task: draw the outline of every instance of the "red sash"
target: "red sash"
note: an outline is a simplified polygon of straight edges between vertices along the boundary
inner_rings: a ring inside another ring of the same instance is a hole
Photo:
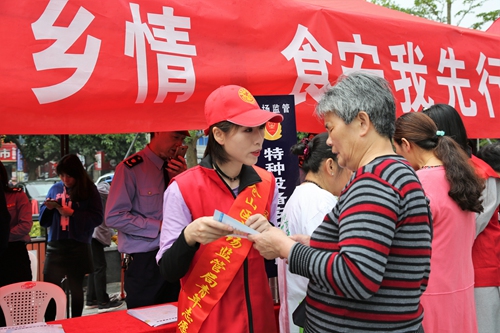
[[[221,298],[231,283],[244,261],[253,245],[249,240],[233,236],[227,236],[219,239],[207,245],[195,265],[186,282],[182,287],[179,297],[178,306],[178,312],[177,333],[183,333],[198,332],[204,321]],[[227,214],[243,223],[252,215],[260,213],[268,217],[266,209],[271,187],[271,175],[266,171],[255,168],[261,178],[262,182],[249,186],[239,193]]]

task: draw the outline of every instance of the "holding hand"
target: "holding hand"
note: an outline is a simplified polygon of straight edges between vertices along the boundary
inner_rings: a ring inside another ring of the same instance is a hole
[[[47,198],[44,203],[44,204],[47,208],[47,209],[51,210],[58,207],[61,207],[60,203],[53,199],[49,198]]]
[[[185,158],[182,156],[178,156],[175,158],[173,158],[168,161],[167,168],[168,174],[170,178],[170,179],[187,170],[187,166]]]
[[[298,235],[294,235],[290,236],[291,239],[302,244],[306,246],[310,246],[310,242],[311,236],[307,235],[297,234]]]
[[[56,208],[61,215],[62,216],[72,216],[74,212],[75,211],[71,208],[67,206],[58,206]]]
[[[195,220],[186,227],[184,231],[184,236],[188,245],[193,246],[197,243],[203,244],[204,245],[212,242],[222,237],[230,234],[234,232],[234,230],[232,227],[215,220],[211,217],[202,217]]]
[[[248,235],[248,239],[254,242],[254,248],[258,250],[263,257],[267,259],[274,259],[278,257],[283,258],[288,258],[289,253],[291,248],[295,243],[292,239],[287,236],[281,229],[274,227],[269,227],[266,231],[259,234],[252,235]]]
[[[246,225],[255,230],[261,233],[267,230],[272,227],[272,226],[268,220],[264,216],[260,214],[250,216],[246,221],[245,224]]]

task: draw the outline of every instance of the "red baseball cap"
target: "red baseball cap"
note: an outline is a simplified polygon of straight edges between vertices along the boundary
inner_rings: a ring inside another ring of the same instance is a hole
[[[284,120],[282,115],[261,109],[252,94],[246,89],[240,86],[234,85],[228,85],[226,86],[221,86],[210,94],[206,101],[204,110],[207,124],[210,126],[222,121],[228,121],[240,126],[251,127],[259,126],[268,122],[278,123]],[[204,132],[208,135],[208,127]]]

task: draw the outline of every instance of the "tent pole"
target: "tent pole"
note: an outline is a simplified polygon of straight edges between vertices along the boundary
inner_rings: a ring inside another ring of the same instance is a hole
[[[60,135],[60,144],[61,158],[66,155],[69,154],[69,135]]]
[[[133,147],[134,146],[139,134],[140,133],[136,133],[136,134],[132,142],[131,143],[127,152],[123,159],[124,160],[128,157]]]

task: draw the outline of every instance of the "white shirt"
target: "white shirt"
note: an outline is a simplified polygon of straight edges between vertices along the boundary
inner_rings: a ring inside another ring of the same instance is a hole
[[[327,191],[320,188],[316,185],[312,183],[303,183],[295,189],[286,204],[281,218],[280,227],[288,236],[298,234],[311,235],[312,233],[323,220],[324,216],[331,211],[337,202],[337,198]],[[293,324],[292,314],[301,301],[305,298],[309,279],[298,275],[290,273],[288,269],[288,265],[284,259],[277,259],[280,302],[280,313],[279,317],[280,325],[280,332],[285,333],[299,333],[299,327]]]

